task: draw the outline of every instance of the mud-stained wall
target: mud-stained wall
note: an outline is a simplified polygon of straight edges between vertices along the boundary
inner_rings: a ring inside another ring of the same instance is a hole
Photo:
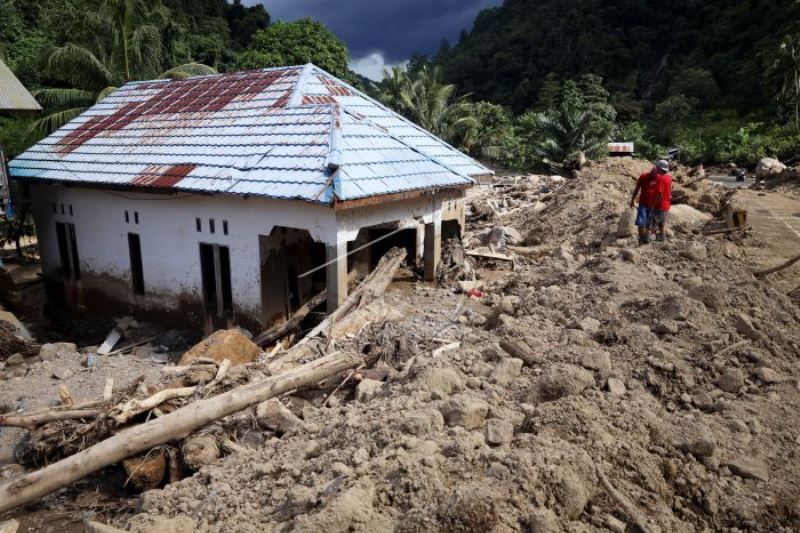
[[[261,322],[261,277],[259,235],[269,235],[275,226],[289,226],[307,230],[314,240],[324,242],[336,241],[335,216],[332,209],[307,203],[231,196],[208,196],[184,194],[162,194],[122,193],[56,185],[37,184],[32,187],[33,208],[45,276],[58,280],[60,263],[55,227],[56,222],[74,223],[81,270],[82,301],[89,310],[105,312],[114,302],[127,304],[133,308],[173,312],[186,311],[190,306],[193,315],[202,309],[202,294],[199,243],[229,246],[234,310],[238,320]],[[132,294],[128,232],[140,235],[145,288],[144,296]],[[214,234],[210,230],[210,219],[214,219]],[[201,231],[196,230],[199,217]],[[123,306],[115,306],[115,313]],[[227,221],[227,234],[223,233]]]
[[[459,194],[431,195],[406,200],[337,211],[329,207],[300,202],[237,196],[119,192],[58,185],[34,184],[32,188],[33,207],[44,273],[52,281],[60,279],[60,261],[55,226],[57,222],[74,223],[81,273],[77,303],[82,303],[91,311],[106,313],[123,313],[125,308],[147,311],[160,318],[176,312],[195,322],[195,316],[202,313],[202,285],[199,247],[200,243],[221,245],[229,247],[234,311],[238,323],[257,325],[276,312],[266,313],[262,309],[262,247],[258,236],[270,235],[276,226],[307,230],[314,241],[330,244],[354,240],[360,228],[394,222],[403,227],[414,227],[447,217],[463,217],[463,201],[458,198]],[[140,236],[145,295],[135,295],[132,290],[128,233],[136,233]]]

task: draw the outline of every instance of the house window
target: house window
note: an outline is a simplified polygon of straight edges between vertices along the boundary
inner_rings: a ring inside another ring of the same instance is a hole
[[[134,294],[140,295],[144,294],[144,284],[142,258],[140,240],[139,234],[129,233],[128,238],[129,249],[131,268],[131,277],[132,287]]]
[[[226,318],[232,318],[233,312],[232,291],[229,248],[225,246],[200,243],[201,274],[204,300],[207,315],[211,317]]]
[[[52,203],[52,208],[53,214],[57,214],[57,207],[55,202]]]
[[[130,222],[129,216],[129,212],[127,210],[124,212],[125,216],[125,222],[128,223]]]
[[[135,224],[139,224],[139,219],[138,212],[134,212],[134,220]]]
[[[70,216],[73,216],[73,208],[72,204],[69,204],[69,212]]]
[[[212,234],[216,233],[215,232],[215,223],[214,219],[209,219],[209,232]]]
[[[60,204],[60,211],[63,216],[65,213],[64,204],[62,204],[64,203]]]
[[[68,223],[56,223],[56,232],[60,261],[60,268],[62,275],[65,279],[80,280],[80,275],[79,256],[78,252],[75,228],[74,224]]]
[[[228,227],[228,222],[227,220],[223,220],[223,234],[227,236],[229,232]]]
[[[202,223],[200,218],[196,218],[196,228],[197,232],[201,232],[202,230]]]

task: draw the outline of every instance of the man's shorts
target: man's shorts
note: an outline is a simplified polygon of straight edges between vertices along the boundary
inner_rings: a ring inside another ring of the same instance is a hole
[[[665,225],[668,211],[662,210],[651,210],[650,214],[649,223],[649,227],[654,229],[659,228]]]
[[[650,216],[651,209],[645,206],[639,206],[637,210],[637,215],[635,225],[639,227],[647,227]]]

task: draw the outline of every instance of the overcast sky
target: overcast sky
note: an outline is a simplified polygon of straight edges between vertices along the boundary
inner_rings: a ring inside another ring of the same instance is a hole
[[[436,53],[441,39],[445,38],[454,44],[462,29],[470,29],[476,15],[481,9],[502,4],[502,0],[245,0],[245,4],[264,3],[273,20],[289,21],[304,17],[308,17],[324,22],[348,46],[351,56],[351,68],[363,75],[380,80],[383,67],[405,62],[415,50],[430,54]]]

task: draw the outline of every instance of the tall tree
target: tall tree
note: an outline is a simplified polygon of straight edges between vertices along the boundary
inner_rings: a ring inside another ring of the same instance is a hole
[[[322,23],[308,19],[302,19],[294,22],[278,22],[256,33],[249,48],[236,58],[236,67],[246,69],[297,65],[312,63],[336,76],[343,77],[348,76],[348,53],[344,44],[329,30]]]
[[[767,70],[767,79],[771,84],[778,99],[793,109],[795,127],[800,128],[800,34],[786,36],[781,42]]]

